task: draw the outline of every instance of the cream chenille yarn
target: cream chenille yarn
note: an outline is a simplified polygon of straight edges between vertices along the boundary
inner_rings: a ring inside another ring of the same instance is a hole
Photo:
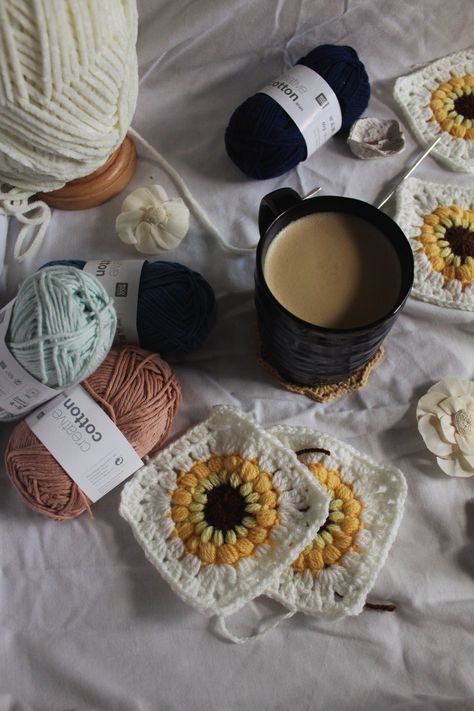
[[[49,212],[36,203],[33,217],[27,198],[37,191],[47,192],[62,187],[66,182],[88,175],[104,164],[111,153],[121,144],[132,120],[138,92],[138,77],[136,52],[137,18],[136,0],[0,0],[0,213],[17,216],[28,228],[38,226],[38,213],[43,213],[41,222],[49,220]],[[38,244],[43,235],[33,238]]]
[[[193,196],[181,177],[156,149],[130,127],[139,90],[136,49],[137,23],[136,0],[0,0],[0,215],[14,216],[23,224],[14,246],[14,257],[20,262],[37,250],[45,234],[51,215],[50,208],[40,200],[30,200],[34,193],[52,191],[73,180],[90,174],[102,166],[129,133],[176,185],[183,199],[207,233],[228,251],[236,254],[253,253],[256,247],[238,247],[228,243]]]

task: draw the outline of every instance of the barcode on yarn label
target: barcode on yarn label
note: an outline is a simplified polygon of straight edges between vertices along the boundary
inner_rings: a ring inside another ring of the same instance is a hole
[[[139,345],[137,326],[137,312],[140,281],[144,260],[102,260],[87,261],[83,270],[93,275],[99,280],[109,296],[114,297],[114,305],[117,315],[117,329],[114,341],[117,346],[126,344]]]
[[[293,120],[302,134],[306,143],[308,156],[310,155],[340,129],[342,122],[341,109],[336,95],[328,83],[311,68],[301,65],[295,65],[271,84],[261,89],[259,93],[264,93],[278,102],[285,111]]]
[[[142,460],[116,425],[81,386],[76,386],[65,391],[27,417],[26,423],[55,459],[92,502],[96,501],[139,469],[143,464]]]
[[[6,338],[13,309],[14,301],[10,301],[0,312],[0,408],[13,415],[24,415],[43,403],[55,397],[59,391],[49,387],[40,382],[24,369],[17,361],[7,347]]]

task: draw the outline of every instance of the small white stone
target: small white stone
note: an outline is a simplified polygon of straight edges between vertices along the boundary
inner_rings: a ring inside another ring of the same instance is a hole
[[[361,159],[372,159],[400,153],[405,148],[405,141],[403,133],[397,120],[370,118],[358,119],[351,127],[347,142],[352,153]]]

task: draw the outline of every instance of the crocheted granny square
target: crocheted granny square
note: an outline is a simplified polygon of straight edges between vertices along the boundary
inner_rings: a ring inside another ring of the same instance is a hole
[[[220,405],[206,421],[196,426],[153,458],[123,489],[119,512],[130,524],[147,557],[181,598],[205,614],[229,615],[265,590],[312,539],[328,514],[329,499],[323,487],[315,482],[293,452],[284,447],[280,441],[240,413]]]
[[[411,296],[442,306],[466,310],[474,311],[474,190],[455,186],[428,183],[413,178],[407,180],[396,192],[396,212],[395,219],[410,241],[415,256],[415,278]]]
[[[325,487],[331,498],[328,516],[316,535],[266,593],[279,601],[291,610],[334,618],[359,614],[362,610],[368,593],[385,561],[396,534],[402,514],[406,495],[406,482],[400,471],[394,468],[378,465],[366,456],[334,438],[307,428],[278,426],[270,429],[286,446],[296,451],[315,479]],[[312,448],[324,448],[330,453],[305,451]]]
[[[418,140],[424,145],[429,145],[442,130],[443,137],[431,153],[453,170],[460,172],[474,172],[474,48],[471,48],[448,55],[408,75],[397,79],[394,89],[394,95]]]

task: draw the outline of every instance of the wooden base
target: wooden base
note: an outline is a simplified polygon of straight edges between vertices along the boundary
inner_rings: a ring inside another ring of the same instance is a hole
[[[51,192],[38,194],[38,198],[42,200],[51,207],[64,210],[81,210],[95,207],[104,203],[119,193],[127,186],[135,171],[136,165],[136,155],[135,146],[131,137],[127,136],[115,152],[111,155],[103,166],[88,176],[69,182],[62,188]]]

